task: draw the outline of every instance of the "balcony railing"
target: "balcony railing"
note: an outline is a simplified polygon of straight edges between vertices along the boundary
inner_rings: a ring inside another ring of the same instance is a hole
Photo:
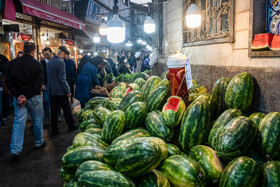
[[[37,0],[39,1],[50,6],[54,8],[56,8],[65,12],[72,13],[72,10],[71,1],[54,0]]]

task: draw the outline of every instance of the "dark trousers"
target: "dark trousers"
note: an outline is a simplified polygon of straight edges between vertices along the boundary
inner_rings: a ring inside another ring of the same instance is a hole
[[[68,127],[74,126],[75,125],[75,121],[74,121],[70,105],[69,104],[69,100],[67,96],[53,96],[53,94],[50,98],[51,104],[51,122],[52,128],[54,131],[58,131],[58,113],[59,107],[60,105],[62,109],[64,114],[65,119],[68,125]]]
[[[74,95],[74,83],[69,82],[71,83],[69,83],[71,95],[71,99],[73,99]]]
[[[84,102],[80,102],[81,108],[82,110],[85,106],[85,103]]]

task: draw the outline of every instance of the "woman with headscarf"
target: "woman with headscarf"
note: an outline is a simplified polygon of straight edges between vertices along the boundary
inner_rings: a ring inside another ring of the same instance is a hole
[[[128,74],[126,73],[131,74],[130,66],[129,65],[127,59],[128,58],[124,56],[122,57],[121,57],[119,65],[120,66],[119,71],[120,74]]]
[[[98,70],[99,70],[103,69],[106,64],[102,58],[98,56],[91,58],[90,57],[86,55],[81,60],[81,61],[78,66],[77,75],[76,87],[75,98],[80,101],[81,105],[81,108],[84,108],[85,104],[86,103],[90,100],[91,96],[91,89],[97,89],[100,87],[100,83],[98,79]]]
[[[142,64],[141,72],[144,72],[146,70],[150,70],[151,69],[150,64],[150,54],[148,54],[145,58],[145,59]]]
[[[117,57],[118,56],[117,52],[113,52],[111,56],[108,60],[108,62],[110,65],[112,69],[112,72],[116,78],[119,74],[117,68],[117,67],[119,63]]]

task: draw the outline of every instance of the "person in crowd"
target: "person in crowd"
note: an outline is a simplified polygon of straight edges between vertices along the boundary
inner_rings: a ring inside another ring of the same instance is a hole
[[[44,116],[45,116],[44,123],[43,123],[46,127],[49,123],[50,125],[50,98],[48,94],[47,87],[48,80],[47,71],[47,67],[46,69],[47,64],[53,57],[52,51],[51,48],[47,47],[43,49],[43,52],[44,58],[41,62],[43,66],[44,78],[44,83],[42,87],[43,95],[43,100]]]
[[[126,55],[125,56],[125,51],[123,50],[121,50],[121,57],[125,57]]]
[[[107,60],[111,67],[112,71],[112,72],[114,75],[114,77],[117,77],[119,74],[117,70],[117,67],[119,63],[117,59],[118,54],[116,53],[118,52],[113,52],[110,58],[108,59]]]
[[[27,117],[29,111],[31,115],[31,120],[33,125],[33,129],[35,142],[35,148],[40,148],[46,146],[47,142],[43,138],[43,128],[42,103],[42,98],[40,94],[42,85],[44,80],[43,72],[43,68],[39,61],[34,59],[35,48],[35,44],[31,42],[26,42],[24,45],[24,55],[20,58],[15,59],[10,62],[7,67],[6,72],[6,78],[5,82],[7,87],[9,91],[13,97],[13,102],[15,111],[13,128],[10,146],[10,150],[11,156],[12,161],[19,161],[24,139],[24,134]]]
[[[112,73],[112,68],[110,64],[111,63],[108,63],[107,57],[105,53],[100,53],[100,55],[99,55],[104,61],[105,62],[101,70],[98,71],[98,72],[100,76],[100,83],[102,87],[106,87],[106,85],[111,83],[114,81],[111,79],[106,79],[106,82],[104,82],[105,80],[104,81],[105,76],[111,73]]]
[[[2,95],[2,116],[4,120],[7,119],[8,119],[9,107],[10,109],[9,104],[9,95],[8,90],[5,83],[5,78],[6,72],[5,70],[7,66],[9,61],[4,55],[0,54],[0,60],[3,71],[2,69],[2,80],[1,78],[3,88]]]
[[[131,74],[130,66],[129,65],[127,59],[128,58],[124,56],[122,57],[121,58],[119,66],[120,66],[119,71],[120,74],[128,74],[126,73]]]
[[[2,115],[2,94],[3,88],[1,80],[0,82],[0,102],[1,100],[0,105],[0,126],[3,126],[4,125],[4,121]],[[2,72],[0,70],[0,81],[2,77]],[[1,65],[1,61],[0,59],[0,63]]]
[[[141,72],[144,72],[146,70],[150,70],[151,69],[150,64],[150,54],[148,54],[145,58],[145,59],[142,64]]]
[[[75,124],[69,103],[69,98],[71,97],[71,93],[68,84],[66,80],[66,73],[64,60],[66,56],[70,54],[69,50],[64,46],[60,46],[57,52],[57,56],[54,56],[47,64],[48,87],[47,89],[50,97],[51,113],[52,136],[56,136],[59,134],[58,125],[58,115],[59,105],[61,106],[64,114],[65,119],[68,125],[68,132],[75,130],[77,128]]]
[[[19,58],[22,57],[24,53],[22,52],[24,51],[20,51],[17,53],[17,57],[15,58]]]
[[[73,104],[74,91],[74,87],[76,80],[76,65],[74,61],[70,58],[70,55],[67,55],[65,59],[64,59],[66,71],[66,78],[68,83],[70,87],[71,97],[71,104]]]
[[[106,64],[103,59],[99,56],[97,56],[91,59],[89,56],[85,55],[79,64],[77,72],[77,77],[76,88],[75,97],[79,102],[80,100],[81,108],[85,108],[85,103],[89,101],[91,97],[91,89],[97,89],[100,87],[100,83],[97,75],[99,70],[102,70]]]
[[[134,70],[135,68],[135,60],[133,56],[132,57],[132,53],[130,50],[127,55],[127,57],[128,63],[131,68],[131,70]]]

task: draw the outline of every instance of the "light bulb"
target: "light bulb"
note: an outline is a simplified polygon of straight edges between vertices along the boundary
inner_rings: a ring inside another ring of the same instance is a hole
[[[149,16],[148,16],[144,23],[144,31],[149,34],[150,34],[154,32],[155,32],[155,21]]]
[[[133,45],[129,40],[126,44],[127,48],[128,47],[134,46]]]
[[[86,54],[89,56],[91,56],[91,53]]]
[[[124,41],[125,39],[125,25],[123,21],[121,21],[118,15],[119,14],[114,14],[112,19],[107,23],[107,40],[111,43],[120,43]]]
[[[147,45],[146,48],[151,51],[152,51],[152,47],[149,45]]]
[[[100,38],[100,37],[96,32],[93,38],[93,42],[95,43],[99,43],[101,39]]]
[[[107,35],[107,25],[104,23],[102,23],[99,28],[99,34],[103,36],[106,35]]]
[[[143,42],[140,38],[139,40],[138,38],[137,43],[142,43]]]
[[[75,45],[74,50],[77,50],[77,47]]]
[[[201,14],[200,9],[195,5],[197,4],[191,4],[186,13],[186,23],[187,27],[192,28],[196,28],[200,26],[201,24]]]
[[[46,45],[49,45],[50,43],[50,41],[48,39],[46,42]]]
[[[147,45],[147,42],[146,41],[142,41],[142,45]]]
[[[83,53],[83,50],[81,49],[80,48],[79,53]]]

